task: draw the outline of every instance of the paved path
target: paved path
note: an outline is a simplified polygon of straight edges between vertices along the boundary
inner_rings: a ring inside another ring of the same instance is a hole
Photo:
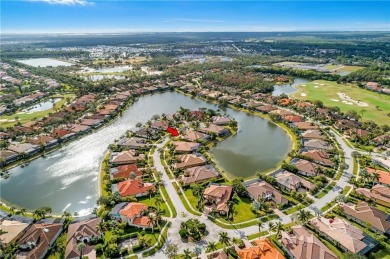
[[[260,232],[258,226],[251,226],[239,229],[225,229],[218,226],[204,216],[196,216],[188,212],[184,206],[176,190],[168,176],[160,160],[160,153],[159,149],[163,147],[168,140],[166,138],[162,143],[158,144],[153,155],[154,165],[157,171],[162,173],[161,179],[163,182],[169,196],[177,212],[177,218],[171,219],[172,224],[168,232],[168,238],[163,248],[151,257],[156,258],[166,258],[166,256],[162,253],[168,243],[174,243],[178,245],[179,253],[183,253],[184,248],[193,251],[195,245],[201,246],[203,250],[201,257],[206,258],[205,248],[210,240],[211,241],[218,242],[219,237],[218,233],[222,231],[227,232],[230,237],[234,237],[242,239],[246,239],[246,236]],[[352,175],[353,169],[353,162],[351,154],[354,150],[354,149],[348,147],[340,136],[331,132],[335,139],[339,144],[345,154],[345,162],[349,167],[342,174],[341,178],[336,183],[336,184],[326,195],[319,199],[315,199],[314,203],[305,209],[308,210],[314,214],[316,208],[320,209],[337,197],[347,185]],[[180,224],[190,218],[197,218],[201,223],[205,223],[208,234],[206,237],[207,242],[190,243],[183,243],[178,233],[180,228]],[[283,224],[291,223],[291,219],[290,215],[285,215],[278,219],[272,220],[272,222],[280,222]],[[268,231],[267,222],[261,231]]]

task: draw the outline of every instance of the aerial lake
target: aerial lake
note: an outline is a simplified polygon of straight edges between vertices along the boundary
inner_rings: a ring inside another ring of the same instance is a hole
[[[311,82],[310,80],[302,78],[294,78],[294,79],[293,83],[289,84],[284,84],[276,85],[274,86],[274,90],[272,94],[274,96],[278,96],[282,94],[284,94],[288,95],[293,93],[297,91],[297,87],[296,89],[295,86],[308,83]]]
[[[42,206],[50,206],[55,214],[61,214],[65,210],[73,213],[77,211],[81,215],[89,214],[96,204],[98,196],[98,174],[101,161],[108,146],[130,129],[134,129],[137,122],[146,122],[155,114],[171,114],[178,110],[180,106],[193,110],[203,107],[217,110],[218,106],[201,100],[192,98],[175,92],[165,92],[141,97],[124,112],[122,116],[107,126],[85,137],[70,143],[58,150],[49,154],[44,158],[38,158],[24,168],[18,167],[11,169],[9,178],[0,180],[1,199],[6,202],[16,207],[23,207],[32,210]],[[270,170],[280,163],[292,148],[292,141],[285,131],[265,119],[239,111],[227,109],[222,112],[237,120],[239,128],[237,134],[218,144],[211,151],[217,163],[229,177],[242,177],[246,178],[254,176],[256,172]]]
[[[46,101],[42,102],[41,102],[30,107],[23,109],[22,112],[26,113],[30,113],[44,111],[51,109],[54,105],[56,103],[62,99],[60,98],[52,98]]]

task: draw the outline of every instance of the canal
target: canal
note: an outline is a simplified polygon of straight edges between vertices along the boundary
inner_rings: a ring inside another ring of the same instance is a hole
[[[49,154],[44,158],[38,158],[25,167],[18,167],[11,169],[9,179],[0,179],[1,200],[15,207],[22,207],[32,210],[44,206],[50,206],[55,214],[60,214],[65,210],[72,213],[77,212],[81,215],[88,214],[96,204],[98,196],[98,177],[99,165],[108,146],[130,129],[134,129],[137,122],[146,122],[155,114],[169,114],[178,110],[180,106],[190,109],[197,109],[203,107],[217,110],[218,106],[201,100],[192,98],[175,92],[166,92],[143,96],[125,111],[122,116],[109,125],[85,137],[70,143],[62,148]],[[290,138],[282,129],[262,118],[226,108],[226,114],[237,120],[239,127],[238,134],[218,144],[212,151],[218,165],[230,176],[240,176],[246,178],[253,176],[257,172],[271,169],[281,162],[291,149],[292,145]]]

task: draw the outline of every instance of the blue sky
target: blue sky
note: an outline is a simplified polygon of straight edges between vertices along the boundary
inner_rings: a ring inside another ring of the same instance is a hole
[[[120,1],[66,0],[1,0],[1,33],[50,32],[73,32],[77,33],[86,32],[155,32],[188,31],[320,31],[352,31],[390,31],[390,1],[263,1],[140,1],[124,0]]]

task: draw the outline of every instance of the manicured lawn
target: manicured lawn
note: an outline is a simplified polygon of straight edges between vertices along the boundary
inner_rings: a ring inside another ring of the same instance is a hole
[[[138,198],[138,202],[145,204],[149,206],[158,207],[155,204],[156,197],[152,197],[152,199],[149,199],[149,197],[141,197],[143,198]],[[160,205],[160,210],[164,211],[163,212],[163,216],[169,217],[170,215],[170,213],[167,206],[168,205],[163,202]]]
[[[194,209],[197,209],[198,200],[193,194],[191,189],[190,188],[186,190],[184,191],[186,192],[184,192],[191,205]]]
[[[162,192],[168,203],[169,208],[170,207],[173,214],[174,215],[170,215],[174,218],[177,217],[177,213],[175,208],[164,186],[161,186],[159,187]]]
[[[305,207],[301,204],[298,205],[293,207],[283,212],[288,215],[293,213],[297,211],[302,208],[303,208]]]
[[[362,111],[364,108],[363,120],[371,120],[375,122],[379,125],[382,125],[386,123],[389,125],[389,118],[387,115],[390,111],[389,100],[390,102],[390,96],[366,90],[354,85],[347,85],[337,84],[337,82],[322,80],[318,80],[302,85],[296,87],[301,90],[294,94],[293,97],[304,100],[320,100],[327,106],[338,106],[342,112],[346,112],[350,110],[356,110],[360,116]],[[356,101],[360,101],[368,104],[368,106],[359,106],[355,103],[349,104],[341,102],[344,101],[339,97],[337,93],[343,93]]]
[[[156,253],[157,251],[161,249],[163,245],[164,245],[167,238],[168,227],[166,227],[163,231],[161,235],[162,235],[162,237],[158,243],[157,246],[152,249],[148,251],[143,253],[142,255],[143,257],[147,257],[152,255]],[[158,237],[158,235],[153,244],[157,241]]]
[[[266,235],[270,233],[267,231],[263,231],[261,232],[250,235],[247,236],[247,239],[250,240],[256,239]]]
[[[238,204],[235,204],[234,209],[235,213],[234,214],[233,221],[231,222],[223,218],[218,218],[222,221],[227,223],[231,223],[236,224],[234,223],[239,223],[255,219],[258,217],[252,212],[251,207],[251,199],[247,198],[238,197]]]
[[[7,116],[6,115],[0,116],[1,123],[2,127],[7,127],[15,125],[17,122],[15,119],[16,115],[18,118],[18,122],[22,123],[22,124],[35,120],[37,120],[44,117],[50,113],[54,112],[54,108],[59,109],[60,111],[62,105],[66,103],[66,99],[69,97],[72,101],[76,96],[73,94],[68,94],[64,95],[55,95],[50,97],[53,98],[62,98],[61,100],[56,103],[54,107],[45,111],[41,111],[32,113],[20,113],[23,108],[24,110],[24,107],[16,112],[15,114]]]
[[[358,166],[357,159],[354,157],[352,157],[353,161],[353,175],[357,175],[358,171]]]

